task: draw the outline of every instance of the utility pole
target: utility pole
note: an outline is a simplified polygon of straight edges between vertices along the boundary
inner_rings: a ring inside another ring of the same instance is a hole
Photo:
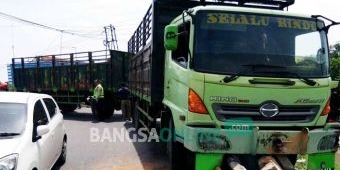
[[[14,30],[13,32],[14,28],[12,23],[11,25],[11,31],[12,45],[12,52],[13,58],[15,58],[15,54],[14,41]]]
[[[115,28],[113,25],[108,25],[110,26],[105,26],[104,29],[105,37],[106,37],[104,41],[104,45],[106,48],[106,50],[118,50],[118,46],[116,37]]]
[[[63,36],[63,31],[61,31],[60,36],[60,55],[62,52],[62,50],[63,46],[62,48],[63,44],[62,46]]]

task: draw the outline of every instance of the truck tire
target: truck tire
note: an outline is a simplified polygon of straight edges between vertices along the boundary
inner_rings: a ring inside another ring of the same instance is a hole
[[[121,101],[117,99],[118,100],[114,100],[113,102],[113,106],[114,110],[121,110]]]
[[[105,119],[109,119],[113,116],[114,112],[114,107],[113,102],[112,100],[104,99],[103,103],[103,107],[102,112],[104,120]]]
[[[166,146],[169,159],[170,163],[170,168],[171,170],[188,169],[192,169],[195,167],[187,167],[187,165],[193,160],[186,160],[188,151],[184,148],[183,144],[177,141],[176,138],[174,123],[172,119],[173,118],[170,118],[169,123],[169,127],[170,137],[166,138],[168,139],[167,146]]]
[[[298,158],[296,154],[292,154],[294,155],[287,155],[288,158],[293,165],[295,165]]]
[[[140,125],[139,118],[140,118],[138,108],[137,108],[139,103],[137,102],[139,101],[135,101],[132,107],[133,107],[133,115],[132,117],[133,125],[136,131],[137,130],[139,129],[141,124]]]

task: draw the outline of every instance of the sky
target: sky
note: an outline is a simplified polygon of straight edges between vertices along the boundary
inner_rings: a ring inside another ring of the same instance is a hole
[[[7,73],[7,66],[13,57],[28,57],[52,54],[79,52],[101,50],[105,49],[103,42],[105,38],[104,27],[110,25],[114,26],[119,50],[126,51],[128,41],[140,22],[153,0],[53,0],[0,0],[0,13],[9,15],[56,29],[76,33],[76,35],[72,35],[53,30],[43,28],[22,22],[0,15],[0,81],[4,82],[8,80]],[[307,14],[319,14],[340,22],[340,14],[338,11],[340,4],[340,0],[295,0],[295,4],[289,7],[289,11]],[[329,31],[329,41],[331,45],[340,42],[340,26],[336,26]]]

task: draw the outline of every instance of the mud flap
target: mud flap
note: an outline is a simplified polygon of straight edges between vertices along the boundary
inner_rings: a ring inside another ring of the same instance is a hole
[[[307,169],[314,170],[312,169],[319,170],[319,169],[326,170],[334,170],[335,164],[335,153],[331,152],[327,152],[329,153],[321,153],[309,154],[308,156],[308,160]]]
[[[195,170],[215,170],[216,167],[220,166],[223,159],[223,154],[207,153],[196,153]]]

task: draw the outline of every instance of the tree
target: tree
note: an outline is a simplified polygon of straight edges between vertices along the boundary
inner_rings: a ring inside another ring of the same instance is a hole
[[[333,80],[340,80],[340,43],[336,43],[338,44],[332,45],[330,47],[330,58],[331,76]]]
[[[340,56],[340,43],[336,43],[338,44],[332,45],[330,47],[330,57],[333,58],[339,58]]]

